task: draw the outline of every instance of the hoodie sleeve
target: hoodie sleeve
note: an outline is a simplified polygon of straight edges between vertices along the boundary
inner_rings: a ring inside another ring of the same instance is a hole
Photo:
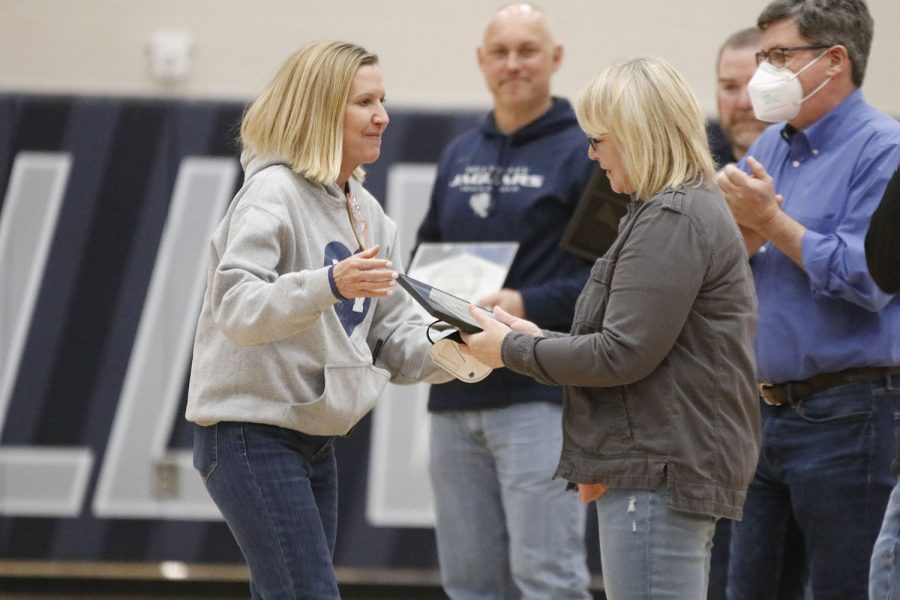
[[[375,365],[386,369],[391,373],[391,382],[399,384],[409,384],[424,381],[431,383],[442,383],[454,378],[435,364],[428,353],[430,346],[426,332],[428,326],[411,297],[396,285],[391,296],[378,299],[367,341],[371,348],[381,347],[375,358]],[[402,257],[395,250],[398,246],[395,230],[388,259],[393,263],[393,269],[403,273]]]
[[[575,304],[587,281],[591,267],[591,261],[573,256],[572,260],[578,260],[579,268],[565,276],[548,277],[530,285],[522,285],[519,290],[522,297],[527,319],[542,326],[557,327],[570,324],[574,311]],[[585,196],[594,192],[589,186],[594,175],[600,172],[595,163],[585,159],[583,150],[580,146],[576,149],[570,150],[566,159],[561,161],[560,170],[569,181],[568,186],[562,189],[561,199],[569,211],[566,223],[571,220],[581,202],[592,200],[593,196],[585,200]],[[552,253],[569,253],[558,246],[558,241],[554,241]]]
[[[267,343],[294,335],[319,318],[322,312],[332,307],[338,300],[333,293],[329,281],[329,267],[280,274],[277,269],[295,234],[285,220],[258,206],[249,206],[235,211],[230,222],[228,236],[218,260],[209,290],[212,314],[216,324],[230,340],[241,345],[255,345]]]
[[[555,324],[570,323],[573,315],[576,301],[584,287],[589,274],[589,268],[585,267],[583,271],[569,277],[552,280],[538,286],[523,287],[519,291],[522,297],[525,308],[526,318],[536,323],[547,324]]]

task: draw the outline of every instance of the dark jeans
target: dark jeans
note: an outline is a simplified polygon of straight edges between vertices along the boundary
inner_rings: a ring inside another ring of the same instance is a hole
[[[804,581],[806,577],[805,570],[798,569],[796,565],[805,565],[803,538],[793,518],[791,518],[785,535],[784,546],[780,553],[782,565],[790,565],[787,573],[782,572],[779,580],[777,600],[804,600]],[[708,594],[706,600],[725,600],[730,549],[731,531],[733,521],[728,519],[718,519],[711,556]]]
[[[758,468],[748,494],[743,521],[733,523],[727,597],[731,600],[765,600],[777,597],[780,580],[806,570],[808,576],[807,588],[817,600],[849,600],[866,599],[870,556],[895,479],[890,469],[897,427],[896,413],[900,412],[900,375],[892,378],[841,386],[804,398],[794,406],[762,406],[762,449]],[[805,539],[805,564],[788,564],[783,560],[784,536],[792,516]]]
[[[248,423],[224,422],[212,426],[195,428],[194,465],[204,479],[207,490],[222,513],[251,570],[251,597],[255,600],[332,600],[340,598],[332,564],[337,522],[337,477],[332,438],[313,436],[278,427]]]

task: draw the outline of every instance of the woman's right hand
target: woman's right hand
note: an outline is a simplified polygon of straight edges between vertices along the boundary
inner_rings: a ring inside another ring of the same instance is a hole
[[[392,263],[388,260],[375,258],[379,250],[379,245],[375,246],[353,255],[335,264],[332,273],[335,285],[342,296],[346,298],[371,297],[383,297],[391,294],[398,273],[390,268]]]

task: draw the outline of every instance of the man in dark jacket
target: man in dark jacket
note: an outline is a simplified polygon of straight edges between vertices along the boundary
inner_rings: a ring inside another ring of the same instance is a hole
[[[896,170],[886,189],[883,197],[871,220],[865,240],[865,248],[867,264],[872,277],[881,289],[888,293],[900,293],[900,170]],[[880,533],[875,545],[871,562],[869,586],[869,597],[873,600],[887,600],[896,597],[898,585],[895,574],[900,573],[900,531],[900,481],[891,493]],[[892,465],[896,474],[900,470],[900,445]]]
[[[429,210],[419,230],[418,241],[464,242],[517,241],[520,246],[502,290],[475,301],[484,306],[497,306],[553,329],[568,330],[576,299],[588,276],[589,263],[559,248],[560,239],[592,170],[583,134],[567,101],[550,95],[550,79],[562,61],[562,46],[555,44],[543,14],[529,4],[509,4],[489,20],[477,57],[495,106],[478,127],[454,140],[443,152]],[[443,587],[453,600],[475,598],[590,599],[584,543],[584,510],[562,482],[551,480],[561,448],[561,388],[539,385],[527,377],[499,369],[477,384],[454,382],[432,388],[428,405],[431,413],[430,472],[435,499],[438,551]]]

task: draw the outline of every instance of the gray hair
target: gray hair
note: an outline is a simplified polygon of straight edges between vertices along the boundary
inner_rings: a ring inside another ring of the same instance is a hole
[[[773,0],[761,13],[757,21],[758,27],[763,30],[771,24],[786,19],[792,19],[796,21],[799,34],[811,43],[817,44],[842,45],[846,48],[852,64],[852,81],[858,87],[862,85],[872,41],[874,24],[864,0]]]

